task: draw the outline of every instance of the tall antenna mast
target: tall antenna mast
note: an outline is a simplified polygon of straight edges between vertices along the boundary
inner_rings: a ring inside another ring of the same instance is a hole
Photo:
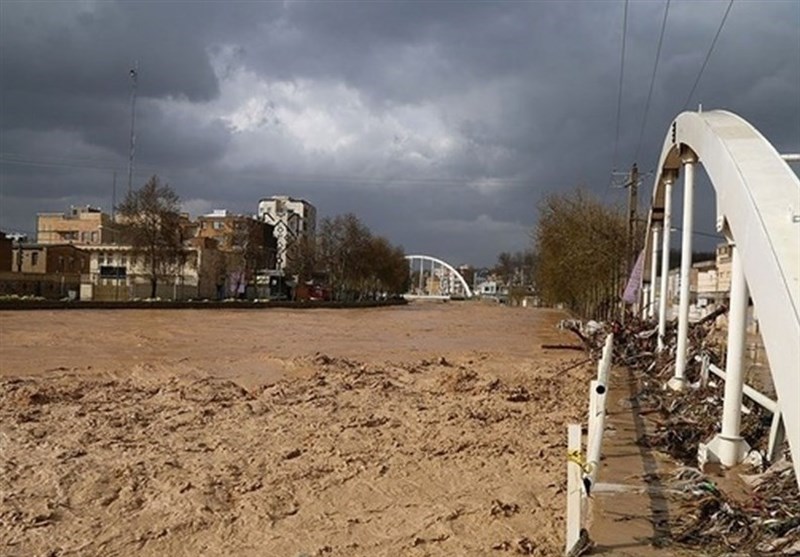
[[[132,192],[132,179],[134,167],[135,151],[135,111],[137,95],[138,81],[138,61],[136,61],[133,69],[130,70],[131,86],[131,115],[130,138],[130,148],[128,172],[128,192]]]
[[[116,170],[113,171],[112,190],[112,199],[111,214],[112,222],[115,218],[116,202],[116,190],[117,174]]]

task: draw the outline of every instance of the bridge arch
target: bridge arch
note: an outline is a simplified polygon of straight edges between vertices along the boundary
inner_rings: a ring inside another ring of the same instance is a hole
[[[440,278],[439,283],[440,287],[445,284],[449,285],[437,294],[429,293],[421,295],[424,297],[448,297],[453,295],[460,288],[463,292],[464,297],[468,298],[472,297],[472,292],[468,284],[462,275],[452,266],[445,261],[429,255],[414,254],[404,256],[409,263],[411,273],[415,272],[415,265],[418,265],[421,281],[425,271],[425,265],[428,264],[431,278],[436,274],[436,267],[438,266],[440,270]],[[450,280],[451,276],[456,282],[457,286],[452,290],[450,288]]]
[[[645,249],[647,259],[652,260],[651,269],[644,269],[643,282],[655,285],[659,228],[663,229],[660,327],[663,331],[665,256],[668,251],[672,187],[680,172],[684,171],[684,252],[687,245],[691,254],[692,194],[694,167],[697,162],[703,165],[716,194],[718,231],[723,232],[731,244],[734,257],[733,272],[743,275],[745,305],[748,290],[755,304],[796,474],[800,484],[800,408],[796,398],[800,390],[800,180],[771,144],[750,124],[740,117],[727,111],[683,112],[672,122],[664,142],[653,187],[652,202],[648,217]],[[679,313],[679,342],[676,369],[681,365],[681,328],[687,295]],[[732,288],[730,326],[734,328],[733,306],[735,295]],[[726,382],[726,415],[728,411],[728,386]]]

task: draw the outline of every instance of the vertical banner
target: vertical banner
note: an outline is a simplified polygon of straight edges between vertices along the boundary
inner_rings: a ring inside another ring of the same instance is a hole
[[[629,304],[633,304],[637,302],[643,273],[645,253],[643,249],[640,253],[632,270],[623,294],[623,301]]]

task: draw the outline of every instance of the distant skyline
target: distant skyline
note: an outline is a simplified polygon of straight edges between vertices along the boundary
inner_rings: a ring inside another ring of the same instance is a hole
[[[730,1],[671,0],[645,129],[641,129],[666,1],[628,2],[622,97],[618,97],[625,1],[439,2],[158,2],[94,1],[22,2],[3,0],[0,4],[0,230],[35,233],[35,214],[91,204],[110,212],[114,169],[118,203],[126,192],[130,126],[130,71],[138,61],[135,188],[155,173],[176,190],[193,217],[218,208],[255,215],[259,198],[285,194],[310,200],[323,217],[352,211],[373,231],[410,252],[431,254],[452,264],[493,265],[499,252],[527,249],[541,197],[583,186],[608,203],[624,203],[624,191],[610,188],[612,168],[624,173],[635,161],[644,174],[654,168],[670,121],[685,107],[732,110],[751,122],[782,152],[800,152],[800,2],[735,0],[694,93],[687,99]],[[697,212],[700,231],[713,231],[714,203],[708,184],[701,179]],[[643,209],[648,203],[653,177],[646,177],[640,196]],[[710,249],[715,239],[700,236],[697,249]]]

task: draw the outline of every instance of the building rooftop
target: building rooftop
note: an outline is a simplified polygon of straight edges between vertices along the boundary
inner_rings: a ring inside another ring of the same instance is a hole
[[[213,209],[211,213],[203,215],[203,217],[210,218],[219,217],[223,217],[234,216],[226,209]]]

